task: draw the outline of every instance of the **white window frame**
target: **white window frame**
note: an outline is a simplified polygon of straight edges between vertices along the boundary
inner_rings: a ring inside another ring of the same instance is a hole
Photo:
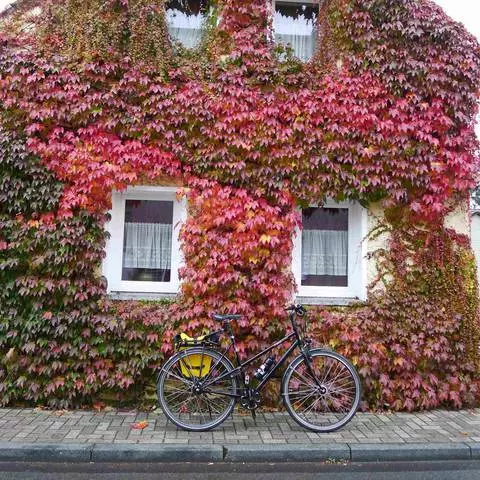
[[[367,247],[364,238],[367,233],[367,210],[361,206],[358,202],[336,202],[328,200],[322,206],[325,208],[348,208],[348,287],[328,286],[307,286],[301,285],[302,254],[302,231],[297,227],[294,243],[292,259],[292,269],[298,289],[297,295],[301,297],[307,297],[344,298],[365,300],[367,295],[367,259],[366,261]],[[313,208],[319,205],[312,205]]]
[[[279,3],[296,3],[301,4],[306,3],[314,5],[318,3],[315,0],[272,0],[272,4],[274,9],[275,9],[275,5],[277,1],[279,1]]]
[[[179,239],[179,233],[182,223],[186,220],[187,212],[185,199],[178,201],[176,197],[177,187],[155,186],[140,186],[136,187],[128,187],[126,191],[120,192],[112,191],[112,199],[111,220],[107,223],[106,230],[111,234],[106,245],[106,256],[103,262],[102,271],[108,282],[107,293],[117,292],[140,293],[177,293],[180,285],[178,271],[183,264]],[[173,201],[173,219],[171,265],[170,282],[136,281],[130,281],[122,280],[123,250],[125,219],[125,208],[126,200],[148,200]]]

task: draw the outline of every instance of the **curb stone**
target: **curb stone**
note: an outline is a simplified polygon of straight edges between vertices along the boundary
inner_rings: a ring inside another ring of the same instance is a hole
[[[480,443],[367,444],[283,444],[225,445],[145,444],[42,444],[10,443],[0,442],[0,461],[31,462],[90,462],[105,463],[109,462],[154,463],[193,462],[205,463],[236,462],[267,463],[340,461],[371,462],[454,460],[480,460]]]
[[[41,462],[90,462],[94,445],[90,444],[23,444],[0,442],[0,461],[18,461]]]
[[[327,460],[349,460],[351,456],[349,446],[345,444],[308,445],[304,444],[272,445],[267,444],[257,445],[243,445],[229,445],[225,447],[225,455],[224,460],[227,462],[323,462]]]
[[[220,445],[209,445],[205,446],[197,445],[177,445],[173,444],[169,445],[153,444],[95,444],[93,448],[91,462],[153,462],[153,463],[160,462],[221,462],[224,458],[224,448]]]
[[[472,458],[472,451],[470,446],[465,443],[439,443],[419,444],[412,443],[408,444],[350,444],[351,456],[351,461],[356,462],[402,461],[420,461],[443,460],[467,460]],[[478,452],[480,455],[480,448]]]

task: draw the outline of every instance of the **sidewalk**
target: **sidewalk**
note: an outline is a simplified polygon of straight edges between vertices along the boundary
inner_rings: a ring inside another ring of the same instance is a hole
[[[341,430],[328,434],[318,434],[302,429],[285,413],[258,413],[256,424],[250,416],[237,413],[214,431],[197,433],[178,430],[160,412],[144,413],[133,411],[49,411],[34,409],[0,409],[0,460],[21,459],[32,461],[50,459],[63,461],[223,461],[281,461],[286,459],[304,461],[342,460],[364,461],[385,460],[480,459],[480,409],[471,410],[384,414],[358,413],[354,419]],[[133,428],[136,422],[148,422],[144,429]]]

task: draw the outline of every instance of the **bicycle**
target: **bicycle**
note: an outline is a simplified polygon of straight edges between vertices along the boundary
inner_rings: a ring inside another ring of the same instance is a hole
[[[242,315],[232,314],[222,315],[214,313],[213,318],[222,324],[222,328],[206,335],[185,346],[167,361],[158,375],[157,390],[160,405],[167,418],[180,428],[189,431],[208,431],[220,425],[232,412],[237,401],[254,415],[261,402],[260,393],[270,379],[298,347],[300,354],[286,367],[281,384],[281,394],[286,410],[298,424],[312,431],[324,433],[338,430],[353,418],[359,406],[361,393],[360,379],[354,367],[345,357],[326,348],[312,348],[312,340],[306,337],[297,322],[297,316],[305,316],[306,310],[302,305],[293,305],[287,308],[292,328],[292,332],[242,363],[237,349],[231,321],[240,319]],[[255,387],[251,385],[247,367],[288,340],[292,342],[277,361],[270,357],[255,373],[258,383]],[[229,346],[222,352],[218,351],[220,335],[225,333],[229,336]],[[227,355],[233,349],[236,365],[235,367]]]

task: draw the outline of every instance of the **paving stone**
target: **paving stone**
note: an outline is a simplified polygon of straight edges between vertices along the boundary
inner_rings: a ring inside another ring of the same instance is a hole
[[[95,425],[88,425],[82,428],[82,434],[89,434],[94,432],[95,430]]]
[[[437,410],[433,412],[386,414],[358,413],[356,417],[341,430],[328,435],[311,432],[300,427],[284,412],[259,412],[255,423],[251,416],[236,414],[213,432],[187,432],[179,430],[172,424],[168,422],[163,414],[131,411],[95,412],[83,411],[73,411],[58,415],[54,412],[29,409],[0,409],[0,440],[5,441],[39,443],[47,443],[53,440],[58,443],[159,443],[204,444],[302,444],[343,443],[350,442],[357,445],[363,443],[377,444],[446,443],[458,444],[470,442],[474,445],[480,442],[480,409],[448,412]],[[143,430],[136,430],[131,428],[134,423],[145,419],[150,424]]]

